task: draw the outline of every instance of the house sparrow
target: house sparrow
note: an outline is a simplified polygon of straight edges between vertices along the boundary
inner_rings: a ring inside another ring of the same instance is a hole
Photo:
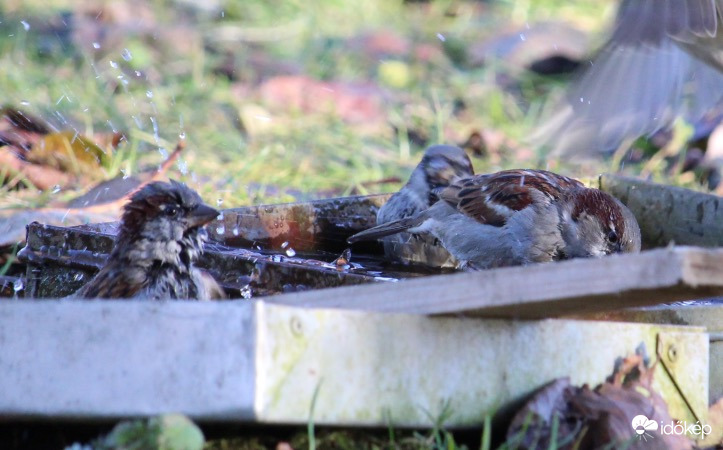
[[[623,0],[620,5],[612,34],[608,41],[584,69],[579,78],[570,88],[562,101],[555,105],[552,114],[533,135],[532,141],[549,146],[554,155],[580,155],[581,150],[600,153],[612,153],[625,140],[651,134],[672,124],[675,118],[684,114],[690,119],[697,120],[723,100],[723,0]]]
[[[207,235],[203,226],[218,216],[219,212],[204,203],[197,193],[183,184],[172,180],[168,182],[152,182],[136,192],[125,206],[120,228],[114,248],[109,257],[106,264],[92,280],[75,293],[72,297],[91,298],[193,299],[224,298],[223,290],[210,275],[194,267],[193,263],[202,251]]]
[[[580,257],[596,257],[618,252],[635,252],[640,250],[640,230],[632,213],[614,197],[597,189],[587,188],[579,181],[547,171],[517,169],[463,178],[438,191],[440,200],[429,208],[411,217],[377,226],[350,237],[348,242],[373,239],[405,231],[413,233],[426,233],[436,237],[451,254],[469,267],[480,269],[551,261]]]
[[[473,175],[474,171],[470,160],[465,151],[458,147],[445,145],[437,145],[427,148],[421,161],[413,171],[408,182],[381,207],[377,214],[377,225],[383,224],[412,216],[428,208],[439,199],[432,191],[447,186],[456,179]],[[385,255],[394,261],[421,263],[437,267],[448,266],[454,267],[456,263],[449,253],[435,242],[433,237],[415,235],[407,233],[400,233],[382,239]]]

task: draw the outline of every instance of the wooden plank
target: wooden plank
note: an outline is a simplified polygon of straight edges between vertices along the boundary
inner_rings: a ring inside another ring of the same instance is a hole
[[[652,183],[627,177],[605,174],[599,178],[600,188],[618,198],[631,209],[640,225],[644,247],[665,247],[672,241],[677,245],[685,245],[707,247],[723,247],[723,199],[719,196],[697,192],[683,188]]]
[[[287,307],[256,301],[207,302],[176,301],[162,302],[112,300],[104,301],[0,301],[0,418],[59,418],[89,420],[152,415],[170,411],[182,412],[198,420],[295,424],[308,424],[310,407],[315,401],[315,424],[431,427],[446,405],[451,413],[444,426],[478,426],[487,412],[518,399],[555,378],[569,376],[573,384],[599,384],[610,374],[617,358],[632,354],[639,346],[652,356],[660,336],[676,344],[677,365],[685,371],[675,380],[698,415],[704,415],[707,406],[708,364],[707,337],[702,328],[691,327],[569,320],[518,321],[359,312]],[[672,416],[690,421],[691,414],[660,364],[656,366],[654,386],[670,406]]]
[[[285,294],[268,298],[270,302],[307,307],[341,308],[358,310],[428,314],[454,314],[461,313],[487,317],[532,319],[647,305],[723,295],[723,249],[712,250],[689,247],[672,247],[633,254],[615,255],[597,259],[581,259],[552,263],[427,277],[397,282],[336,288],[331,290]]]

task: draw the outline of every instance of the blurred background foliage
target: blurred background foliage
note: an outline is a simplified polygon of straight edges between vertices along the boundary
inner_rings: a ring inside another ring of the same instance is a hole
[[[10,0],[0,6],[0,88],[2,103],[39,117],[54,129],[90,137],[108,152],[92,174],[66,179],[52,195],[39,195],[33,182],[22,178],[3,187],[3,206],[41,206],[53,200],[73,198],[98,182],[117,176],[128,177],[159,166],[182,138],[187,147],[167,175],[182,180],[225,207],[343,195],[394,191],[404,182],[425,146],[441,142],[466,146],[478,172],[517,167],[548,168],[583,178],[619,168],[621,160],[601,161],[572,166],[550,158],[528,138],[548,97],[559,93],[571,77],[570,71],[594,51],[614,15],[617,2],[609,0],[402,1],[372,0],[361,2],[325,0],[312,3],[297,1],[210,1],[170,0],[81,3],[66,1]],[[695,176],[675,179],[680,184],[698,186]],[[111,134],[124,135],[120,143],[108,144]],[[12,179],[12,173],[3,172],[4,180]],[[640,171],[632,165],[624,170]]]

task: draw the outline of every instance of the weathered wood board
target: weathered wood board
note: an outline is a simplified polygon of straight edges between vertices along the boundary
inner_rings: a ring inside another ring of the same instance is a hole
[[[676,379],[678,391],[659,364],[656,368],[654,388],[662,394],[675,418],[693,418],[679,393],[683,392],[699,417],[705,417],[708,394],[708,338],[701,328],[692,327],[565,320],[517,321],[373,313],[297,308],[255,301],[209,302],[79,301],[0,301],[0,416],[4,418],[59,418],[88,420],[151,415],[171,411],[183,412],[198,420],[306,424],[316,388],[315,424],[431,427],[447,403],[452,414],[444,426],[478,426],[489,411],[516,400],[557,377],[570,376],[572,384],[599,384],[611,373],[616,359],[632,354],[642,346],[654,359],[656,342],[661,339],[675,344],[678,365],[684,369]]]
[[[337,289],[288,294],[269,298],[269,302],[309,307],[319,307],[424,314],[460,314],[502,318],[533,319],[658,304],[669,302],[711,297],[723,294],[723,249],[704,249],[689,247],[672,247],[633,254],[615,255],[597,259],[579,259],[554,263],[434,276],[391,283],[341,287]]]

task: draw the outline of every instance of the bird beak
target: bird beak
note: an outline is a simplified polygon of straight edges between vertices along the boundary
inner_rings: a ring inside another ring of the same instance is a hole
[[[193,209],[190,213],[188,219],[189,228],[198,227],[206,224],[210,222],[214,219],[220,214],[219,211],[209,206],[204,204],[200,204]]]

